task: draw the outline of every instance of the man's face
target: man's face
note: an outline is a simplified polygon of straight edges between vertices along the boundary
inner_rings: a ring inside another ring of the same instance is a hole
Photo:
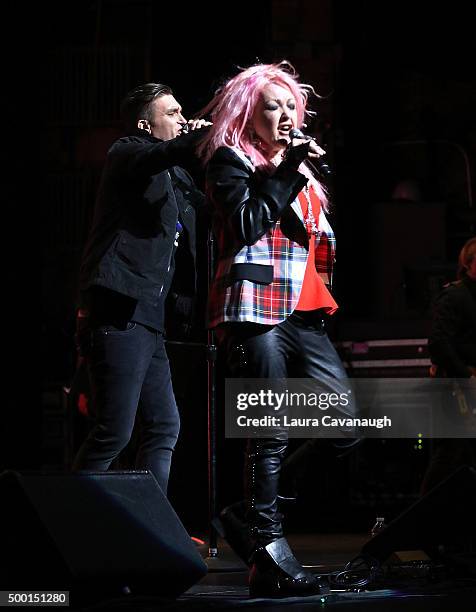
[[[151,115],[150,128],[152,136],[165,141],[170,140],[176,137],[180,132],[183,125],[186,121],[182,114],[182,108],[173,96],[168,93],[157,98],[152,102],[151,109]]]
[[[467,268],[466,272],[469,277],[474,280],[476,280],[476,252],[475,252],[469,262]]]

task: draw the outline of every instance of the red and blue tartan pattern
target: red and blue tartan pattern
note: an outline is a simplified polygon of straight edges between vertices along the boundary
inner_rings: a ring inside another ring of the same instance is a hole
[[[268,325],[278,324],[284,320],[293,312],[300,296],[309,251],[303,246],[291,240],[282,233],[279,221],[253,245],[244,247],[233,257],[218,257],[218,263],[209,298],[209,326],[213,327],[224,322],[251,322]],[[316,268],[326,284],[330,286],[335,250],[335,237],[322,211],[319,221],[320,232],[316,246]],[[244,280],[235,281],[231,286],[228,279],[232,265],[238,263],[250,263],[273,266],[274,274],[272,283],[267,285]],[[218,236],[220,248],[223,241],[224,236]],[[325,232],[320,230],[322,225],[327,226]],[[219,248],[220,253],[226,249]]]

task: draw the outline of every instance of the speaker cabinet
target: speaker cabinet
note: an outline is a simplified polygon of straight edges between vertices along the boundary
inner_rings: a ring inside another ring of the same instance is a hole
[[[0,525],[1,554],[0,571],[0,589],[33,590],[69,590],[80,599],[98,596],[119,596],[125,592],[174,598],[185,591],[207,573],[207,568],[191,539],[151,473],[147,471],[63,474],[20,473],[6,470],[0,476],[0,498],[2,517]]]
[[[362,547],[361,554],[370,556],[383,563],[393,552],[409,550],[423,550],[431,557],[437,553],[440,546],[467,547],[470,542],[475,540],[476,532],[475,520],[476,512],[476,470],[467,466],[462,466],[446,479],[429,491],[426,495],[411,506]]]

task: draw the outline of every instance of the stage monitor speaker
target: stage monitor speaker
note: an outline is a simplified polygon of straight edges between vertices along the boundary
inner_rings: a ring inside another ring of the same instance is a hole
[[[0,501],[2,512],[0,527],[0,589],[69,591],[78,600],[120,596],[125,593],[173,598],[181,594],[206,574],[207,568],[190,537],[151,473],[147,471],[63,474],[59,473],[23,473],[7,470],[0,475]]]
[[[476,470],[468,466],[462,466],[411,506],[364,545],[361,551],[361,555],[368,555],[383,563],[393,553],[398,551],[423,550],[432,558],[437,554],[440,546],[449,547],[468,546],[476,537]]]

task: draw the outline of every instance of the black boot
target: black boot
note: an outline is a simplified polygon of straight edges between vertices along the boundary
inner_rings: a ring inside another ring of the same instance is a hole
[[[318,578],[310,572],[304,569],[294,556],[286,539],[283,537],[277,540],[257,549],[253,556],[253,564],[250,571],[249,588],[251,597],[276,597],[311,596],[321,594]]]
[[[278,511],[277,501],[277,491],[279,483],[281,463],[287,446],[287,440],[272,439],[258,440],[248,440],[245,465],[245,482],[246,500],[234,503],[222,510],[218,518],[213,519],[212,523],[219,535],[225,539],[238,557],[243,560],[246,565],[251,566],[251,556],[259,544],[266,544],[282,537],[281,515]]]
[[[246,519],[250,527],[250,534],[255,543],[250,574],[250,595],[262,597],[281,597],[314,595],[320,593],[317,579],[303,568],[293,555],[283,534],[281,522],[281,515],[278,511],[278,490],[281,464],[287,445],[287,439],[251,439],[248,444],[246,471],[247,475],[247,508]]]
[[[225,539],[234,552],[246,565],[250,566],[251,562],[251,556],[254,551],[255,545],[255,540],[251,538],[249,526],[245,518],[246,510],[246,504],[244,500],[230,505],[224,508],[220,513],[219,518],[215,518],[212,523],[219,535]]]
[[[249,526],[251,538],[254,542],[254,548],[267,544],[283,536],[281,521],[282,516],[278,510],[278,490],[281,465],[287,446],[287,439],[249,439],[248,444],[245,467],[246,512],[245,519]]]
[[[245,465],[245,482],[246,500],[234,503],[222,510],[219,516],[212,521],[214,527],[221,537],[225,539],[238,557],[243,560],[246,565],[251,566],[251,556],[260,545],[269,543],[282,537],[281,516],[278,512],[277,501],[277,492],[281,462],[287,446],[287,440],[266,439],[262,440],[253,439],[248,441]]]

